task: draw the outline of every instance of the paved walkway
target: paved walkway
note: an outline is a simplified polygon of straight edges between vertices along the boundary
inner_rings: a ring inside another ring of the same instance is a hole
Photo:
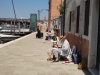
[[[21,38],[17,40],[16,39],[14,43],[12,40],[11,44],[7,44],[2,48],[0,48],[0,75],[91,75],[87,72],[89,71],[85,71],[85,74],[82,70],[78,70],[77,67],[78,66],[74,64],[68,65],[62,64],[62,62],[51,63],[53,62],[45,60],[47,59],[47,55],[46,53],[52,44],[50,41],[45,41],[43,37],[43,39],[36,39],[35,37],[35,33],[33,33],[29,35]]]

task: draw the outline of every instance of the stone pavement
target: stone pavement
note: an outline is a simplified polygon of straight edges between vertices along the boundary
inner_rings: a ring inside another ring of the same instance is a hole
[[[57,62],[53,63],[50,61],[45,60],[47,59],[47,55],[46,53],[52,44],[50,41],[45,41],[44,39],[46,38],[40,39],[36,39],[35,37],[35,33],[31,33],[33,34],[30,34],[26,36],[19,39],[13,41],[2,46],[4,47],[0,48],[0,75],[90,75],[88,71],[83,72],[82,70],[78,70],[77,67],[77,65],[73,64],[67,65],[61,63],[63,62]]]

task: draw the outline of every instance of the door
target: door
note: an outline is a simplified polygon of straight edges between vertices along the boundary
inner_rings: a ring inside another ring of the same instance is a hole
[[[96,67],[98,71],[99,69],[99,65],[100,61],[99,63],[99,57],[100,45],[100,0],[99,3],[99,16],[98,29],[98,43],[97,47],[98,45],[97,50],[97,56]]]

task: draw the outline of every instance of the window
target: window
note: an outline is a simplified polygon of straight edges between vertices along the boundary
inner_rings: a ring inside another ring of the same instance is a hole
[[[85,20],[84,31],[84,35],[88,36],[89,23],[89,16],[90,4],[90,0],[86,0],[88,1],[85,1]]]
[[[79,31],[79,22],[80,10],[80,6],[78,6],[77,9],[77,17],[76,28],[76,33],[80,32]]]
[[[69,31],[71,31],[71,12],[70,10],[70,15],[69,26]]]

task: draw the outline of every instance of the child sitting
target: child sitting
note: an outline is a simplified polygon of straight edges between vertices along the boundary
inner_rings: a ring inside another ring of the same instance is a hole
[[[52,60],[53,56],[53,51],[59,48],[61,48],[61,44],[63,43],[60,42],[52,45],[54,46],[48,50],[50,51],[47,52],[47,53],[49,57],[47,60]],[[63,39],[63,35],[62,37],[61,35],[60,40]],[[58,45],[59,45],[59,46],[58,47]]]
[[[53,45],[53,48],[49,49],[49,51],[47,53],[49,57],[47,60],[52,60],[53,52],[54,50],[58,49],[58,45],[57,44]]]

